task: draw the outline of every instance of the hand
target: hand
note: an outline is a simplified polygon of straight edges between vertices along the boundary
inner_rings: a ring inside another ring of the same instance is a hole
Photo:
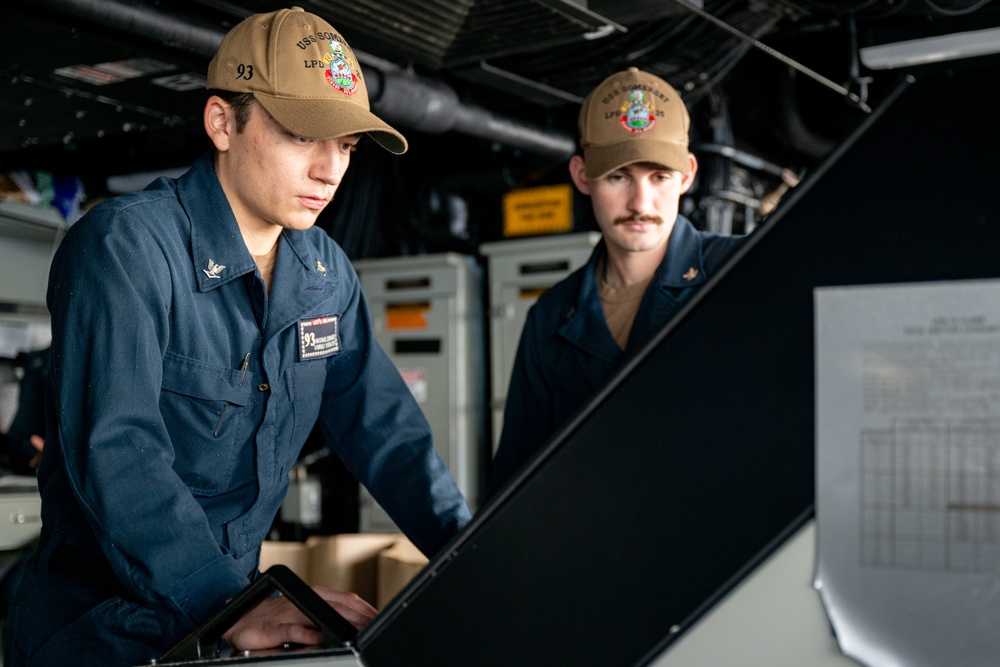
[[[34,434],[29,437],[30,444],[34,447],[37,452],[29,461],[29,467],[33,469],[36,468],[40,460],[44,444],[44,440],[41,436]]]
[[[233,648],[241,650],[252,650],[278,647],[288,643],[315,645],[322,643],[322,634],[306,616],[286,598],[282,596],[265,600],[246,614],[222,636]],[[352,625],[359,630],[368,625],[375,617],[377,610],[356,594],[319,587],[312,588]]]

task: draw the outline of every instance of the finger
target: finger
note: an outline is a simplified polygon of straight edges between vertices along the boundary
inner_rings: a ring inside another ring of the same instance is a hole
[[[373,606],[354,593],[328,589],[321,587],[314,587],[314,590],[342,616],[357,629],[362,629],[374,619],[378,612]]]
[[[353,608],[338,606],[335,602],[332,606],[335,610],[353,626],[357,629],[361,630],[368,626],[374,620],[376,613],[359,612]]]
[[[322,643],[323,639],[322,633],[313,626],[305,626],[298,624],[289,624],[281,627],[283,638],[280,643],[291,643],[305,645],[318,645]]]
[[[338,606],[350,608],[360,613],[374,616],[378,612],[373,606],[355,593],[316,586],[312,588],[323,599],[329,603]]]
[[[323,638],[321,633],[300,611],[290,604],[269,604],[278,600],[269,600],[264,605],[259,605],[245,615],[223,634],[223,638],[235,648],[255,650],[276,647],[289,643],[309,645],[321,643]]]

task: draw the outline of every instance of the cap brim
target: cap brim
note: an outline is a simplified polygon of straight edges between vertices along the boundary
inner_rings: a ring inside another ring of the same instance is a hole
[[[306,138],[319,140],[354,135],[367,134],[377,143],[394,154],[404,154],[409,146],[403,135],[369,111],[353,102],[333,100],[329,98],[299,99],[278,98],[255,92],[254,97],[284,128],[296,135]]]
[[[598,179],[621,167],[638,162],[648,162],[658,164],[685,174],[690,173],[689,145],[654,141],[630,139],[620,143],[603,146],[592,146],[583,149],[588,178]]]

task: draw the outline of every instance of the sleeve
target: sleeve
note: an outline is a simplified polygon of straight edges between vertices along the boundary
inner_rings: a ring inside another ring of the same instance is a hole
[[[705,237],[709,240],[703,244],[703,262],[707,271],[713,276],[744,246],[753,235],[718,235],[714,234]]]
[[[517,349],[504,409],[504,420],[485,498],[491,498],[506,484],[542,445],[555,429],[552,389],[547,385],[543,368],[538,331],[539,308],[537,303],[529,311]]]
[[[38,453],[30,441],[31,435],[45,436],[45,386],[47,381],[49,365],[48,360],[49,350],[47,349],[28,354],[24,364],[24,374],[20,382],[17,409],[7,433],[11,457],[11,464],[14,471],[21,474],[35,474],[29,466],[29,461]]]
[[[164,349],[169,335],[168,318],[171,300],[170,266],[163,251],[139,224],[127,224],[122,212],[113,212],[73,228],[56,255],[50,277],[49,300],[53,331],[51,387],[58,405],[55,434],[49,432],[44,465],[55,468],[53,479],[63,475],[73,497],[58,504],[59,519],[76,535],[74,501],[115,572],[141,599],[158,607],[168,628],[179,635],[192,629],[248,584],[248,573],[240,572],[234,559],[223,552],[212,532],[204,512],[172,468],[174,450],[159,407]],[[48,449],[55,445],[55,458],[48,459]]]
[[[470,514],[461,492],[435,449],[431,430],[421,410],[394,365],[375,339],[368,308],[355,273],[345,259],[339,273],[344,276],[347,301],[340,323],[343,351],[330,362],[320,415],[320,425],[325,437],[351,471],[414,544],[428,556],[432,556],[470,520]]]

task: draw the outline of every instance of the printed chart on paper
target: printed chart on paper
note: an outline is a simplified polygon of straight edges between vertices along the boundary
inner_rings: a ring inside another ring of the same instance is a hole
[[[1000,572],[1000,421],[968,419],[902,419],[894,422],[890,429],[865,429],[861,435],[861,505],[860,558],[863,565],[877,567],[917,568],[963,572]]]
[[[816,292],[816,357],[817,563],[815,581],[843,652],[868,666],[978,666],[1000,654],[1000,639],[994,628],[1000,625],[1000,412],[1000,281],[994,280],[818,288]]]

